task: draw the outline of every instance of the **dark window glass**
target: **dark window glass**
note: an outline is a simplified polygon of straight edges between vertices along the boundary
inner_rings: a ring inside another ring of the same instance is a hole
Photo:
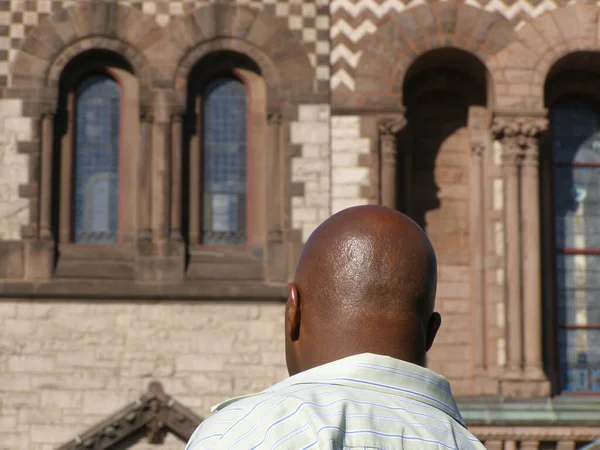
[[[204,90],[202,96],[202,186],[202,243],[212,245],[236,245],[246,241],[246,196],[247,176],[246,171],[247,149],[247,112],[248,104],[246,87],[236,78],[219,78],[208,85]]]
[[[112,78],[105,76],[92,76],[84,81],[77,91],[75,117],[74,188],[73,239],[78,243],[108,244],[117,242],[119,202],[118,187],[120,128],[120,90],[118,85]]]
[[[554,155],[555,224],[556,262],[557,274],[556,285],[559,326],[559,371],[563,391],[577,393],[600,392],[600,116],[598,108],[584,99],[570,98],[555,105],[552,117],[552,132]]]

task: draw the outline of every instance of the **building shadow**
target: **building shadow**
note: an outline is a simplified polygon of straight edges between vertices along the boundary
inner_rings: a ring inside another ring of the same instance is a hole
[[[427,218],[429,213],[443,207],[440,192],[442,188],[455,185],[468,184],[468,156],[464,153],[469,151],[468,115],[470,106],[485,106],[487,99],[485,84],[485,68],[481,67],[469,70],[460,68],[460,60],[466,58],[472,66],[471,56],[462,56],[456,59],[459,69],[445,66],[438,67],[425,64],[425,69],[419,71],[419,61],[415,62],[416,68],[408,73],[404,91],[407,125],[398,135],[398,150],[402,167],[399,171],[398,188],[399,207],[405,211],[426,231],[432,231]],[[443,157],[439,159],[443,149]]]

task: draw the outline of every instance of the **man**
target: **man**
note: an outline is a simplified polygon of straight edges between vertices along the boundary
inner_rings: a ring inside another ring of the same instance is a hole
[[[290,378],[259,394],[226,401],[216,407],[217,413],[200,425],[189,442],[187,450],[212,449],[386,449],[465,449],[485,449],[465,428],[446,379],[425,368],[425,354],[431,347],[441,323],[441,316],[434,311],[437,270],[435,254],[425,233],[411,220],[395,210],[371,205],[347,209],[331,217],[311,235],[301,255],[293,283],[289,285],[285,316],[286,360]]]

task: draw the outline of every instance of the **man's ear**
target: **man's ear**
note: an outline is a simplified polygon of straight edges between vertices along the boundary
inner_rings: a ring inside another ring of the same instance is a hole
[[[441,317],[439,313],[433,312],[430,317],[427,328],[426,345],[426,351],[429,351],[432,346],[438,331],[441,325]]]
[[[300,331],[301,311],[299,293],[297,286],[291,282],[288,286],[288,294],[286,306],[285,319],[286,323],[285,324],[286,332],[291,342],[297,341],[299,337]]]

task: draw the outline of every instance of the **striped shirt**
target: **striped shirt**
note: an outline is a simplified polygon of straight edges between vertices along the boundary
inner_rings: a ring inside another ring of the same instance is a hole
[[[438,449],[485,450],[484,446],[466,429],[446,379],[428,369],[385,356],[370,354],[360,354],[329,363],[295,375],[258,394],[232,399],[213,407],[214,414],[199,426],[188,443],[186,450],[229,449],[239,450],[262,449],[294,450],[307,449],[343,450],[347,449],[414,450]]]

